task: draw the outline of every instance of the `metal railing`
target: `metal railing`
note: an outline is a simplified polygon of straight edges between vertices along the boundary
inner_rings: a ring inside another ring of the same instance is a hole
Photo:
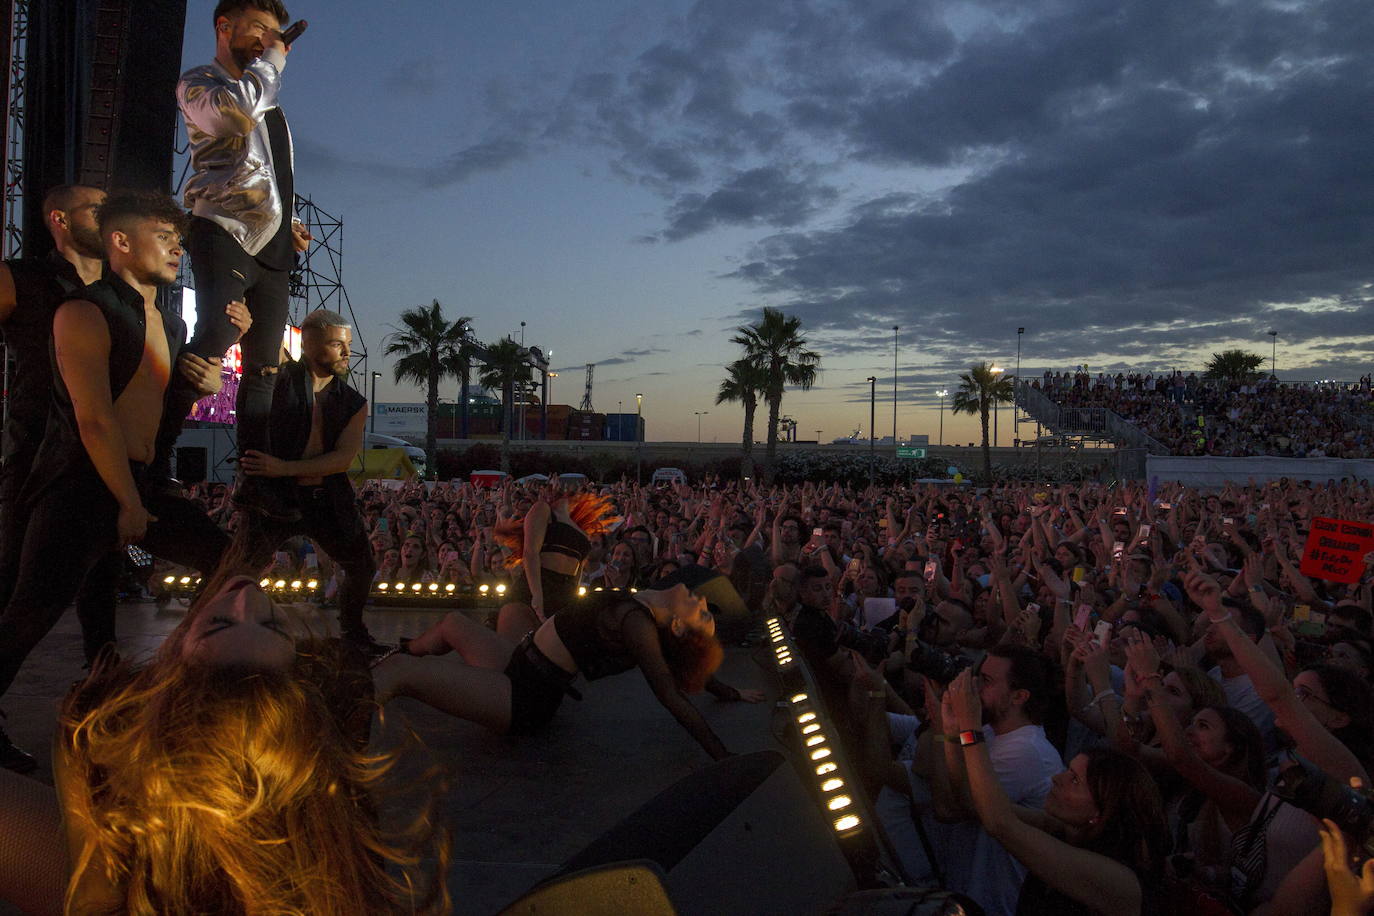
[[[1144,449],[1153,454],[1170,455],[1171,451],[1137,426],[1109,409],[1101,407],[1074,407],[1061,405],[1053,401],[1043,392],[1032,387],[1029,383],[1022,381],[1016,385],[1016,402],[1019,407],[1056,435],[1092,437],[1112,440],[1123,448]]]

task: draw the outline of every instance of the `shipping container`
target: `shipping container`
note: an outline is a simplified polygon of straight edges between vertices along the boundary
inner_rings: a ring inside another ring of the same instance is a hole
[[[583,441],[601,441],[604,435],[605,427],[605,414],[577,411],[570,414],[567,436],[568,440]]]
[[[605,440],[610,441],[643,441],[644,422],[642,417],[636,414],[626,413],[612,413],[606,415]]]

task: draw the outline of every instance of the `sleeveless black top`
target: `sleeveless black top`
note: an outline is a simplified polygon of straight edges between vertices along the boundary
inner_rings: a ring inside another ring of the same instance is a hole
[[[546,530],[541,552],[557,553],[579,561],[585,558],[591,547],[590,538],[577,527],[551,517]]]
[[[288,362],[280,366],[274,385],[270,421],[270,451],[274,456],[288,460],[298,460],[308,445],[316,399],[320,400],[322,419],[322,444],[325,451],[333,451],[342,433],[354,416],[366,407],[366,399],[341,378],[336,378],[317,395],[309,369],[303,360]],[[348,517],[347,509],[354,509],[355,493],[346,473],[325,475],[323,484],[336,508]]]
[[[67,299],[89,301],[99,309],[107,324],[111,342],[108,363],[108,379],[112,401],[117,400],[134,377],[144,357],[147,329],[143,297],[109,268],[101,279]],[[24,491],[24,499],[31,500],[64,476],[84,470],[94,470],[80,437],[70,396],[56,364],[54,348],[50,340],[49,355],[51,362],[52,392],[44,436]],[[179,352],[186,339],[186,326],[180,317],[162,309],[161,315],[171,369],[174,373]]]
[[[637,661],[629,654],[621,635],[621,625],[626,616],[636,612],[651,616],[649,610],[623,591],[590,592],[553,616],[555,631],[571,655],[579,670],[589,681],[625,672],[637,666]]]
[[[15,285],[16,307],[3,326],[4,339],[15,362],[15,371],[9,384],[9,412],[4,430],[4,453],[7,464],[13,460],[17,472],[26,473],[43,438],[51,399],[53,368],[49,353],[55,309],[84,286],[74,266],[55,250],[46,257],[6,261]]]

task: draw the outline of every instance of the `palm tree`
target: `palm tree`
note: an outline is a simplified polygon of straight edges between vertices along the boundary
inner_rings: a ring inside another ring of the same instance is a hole
[[[496,343],[488,345],[483,368],[479,375],[479,384],[489,389],[501,391],[503,408],[503,434],[501,456],[502,470],[509,472],[509,445],[511,428],[513,420],[514,390],[517,383],[531,381],[532,373],[528,360],[528,352],[509,336]]]
[[[1205,378],[1233,381],[1244,381],[1252,377],[1264,362],[1262,355],[1247,352],[1240,349],[1230,349],[1212,355],[1205,365]]]
[[[982,432],[983,470],[984,485],[990,486],[992,482],[989,430],[990,411],[996,404],[1009,403],[1013,400],[1014,379],[999,372],[995,372],[989,363],[980,363],[970,367],[970,371],[960,375],[960,387],[955,391],[951,409],[953,413],[965,413],[979,416]]]
[[[426,388],[427,417],[426,450],[429,469],[437,469],[436,451],[439,387],[445,376],[459,379],[463,388],[462,409],[466,412],[468,380],[470,376],[474,342],[471,336],[471,317],[463,316],[451,322],[444,318],[440,302],[435,298],[430,306],[404,310],[400,316],[400,327],[392,326],[392,333],[386,336],[385,356],[400,356],[393,366],[394,380],[397,384],[408,382]]]
[[[744,410],[742,477],[752,477],[754,472],[752,452],[754,436],[754,422],[759,397],[764,388],[765,380],[762,372],[746,359],[739,359],[726,366],[727,375],[722,381],[715,401],[717,405],[729,402],[740,402]]]
[[[807,391],[814,384],[819,370],[820,354],[805,348],[807,341],[801,334],[801,320],[794,316],[786,316],[780,310],[764,307],[762,319],[758,323],[739,327],[732,341],[745,349],[744,359],[761,371],[763,380],[762,393],[768,408],[767,442],[765,460],[765,483],[771,483],[778,438],[778,420],[785,387],[790,384]]]

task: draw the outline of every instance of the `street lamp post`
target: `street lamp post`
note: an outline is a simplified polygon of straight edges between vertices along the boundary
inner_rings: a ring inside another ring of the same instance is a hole
[[[875,484],[876,462],[876,437],[875,433],[876,409],[876,377],[867,377],[870,385],[870,488]]]
[[[943,414],[946,396],[948,395],[948,391],[944,388],[936,392],[940,399],[939,428],[939,445],[943,446]]]
[[[701,419],[704,415],[708,415],[710,411],[694,411],[698,422],[698,437],[697,441],[699,445],[702,441],[701,426]]]
[[[375,434],[376,396],[376,385],[377,379],[381,377],[383,373],[376,371],[371,371],[371,376],[370,427],[370,433]]]
[[[1017,356],[1015,384],[1019,386],[1020,382],[1022,338],[1025,331],[1025,327],[1018,327],[1017,332]],[[1019,435],[1018,412],[1018,406],[1014,396],[1013,401],[1013,438],[1015,442]]]
[[[1271,378],[1276,379],[1276,345],[1277,331],[1272,329],[1267,332],[1271,339]]]
[[[892,329],[894,333],[894,367],[893,390],[893,434],[894,446],[897,444],[898,438],[897,415],[898,403],[898,382],[897,378],[898,368],[898,337],[899,325],[894,325]]]
[[[1000,412],[999,402],[995,398],[992,405],[994,430],[993,439],[993,448],[1000,447],[1000,439],[998,427],[998,423]],[[993,365],[990,370],[994,376],[999,376],[1005,372],[1003,368]]]
[[[642,471],[642,443],[643,437],[640,432],[642,421],[642,407],[643,393],[636,393],[635,396],[637,404],[637,421],[635,430],[636,446],[636,483],[640,486]]]

